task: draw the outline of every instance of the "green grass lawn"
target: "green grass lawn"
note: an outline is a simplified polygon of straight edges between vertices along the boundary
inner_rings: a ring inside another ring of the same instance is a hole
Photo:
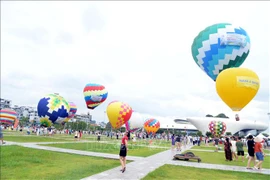
[[[223,180],[237,180],[241,179],[246,180],[269,180],[269,175],[267,175],[256,173],[249,173],[243,172],[227,171],[219,170],[207,169],[203,169],[199,168],[189,167],[170,165],[164,165],[150,173],[145,177],[144,176],[143,180],[153,180],[151,179],[160,180],[176,180],[181,179],[186,180],[184,179],[193,180],[210,180],[214,179]]]
[[[205,145],[198,146],[196,145],[191,148],[193,149],[208,150],[213,150],[214,151],[216,149],[214,145],[213,147],[213,144],[209,144],[209,146],[205,146]],[[223,149],[221,150],[220,151],[224,150],[224,145],[223,144],[219,144],[219,148],[220,147]],[[244,151],[247,152],[247,147],[244,147]]]
[[[202,163],[219,164],[226,165],[241,166],[246,167],[247,165],[247,160],[245,157],[245,162],[240,161],[242,160],[240,156],[239,161],[225,161],[225,155],[224,151],[218,152],[210,152],[196,151],[192,151],[192,149],[185,152],[192,152],[197,156],[198,156],[202,159]],[[263,168],[270,169],[270,157],[268,156],[264,157]],[[255,166],[253,164],[253,163],[251,163],[251,167]],[[185,153],[184,151],[183,153]]]
[[[105,159],[106,158],[95,157],[76,155],[64,153],[53,152],[51,151],[39,150],[17,146],[1,146],[1,175],[0,179],[35,179],[62,180],[60,179],[70,180],[79,179],[93,175],[115,167],[120,166],[119,160]]]
[[[16,135],[18,136],[13,135],[11,136],[5,135],[4,138],[5,141],[20,142],[60,142],[64,141],[64,142],[68,141],[72,141],[70,140],[61,138],[45,136],[36,136],[32,135],[24,136],[20,136]]]
[[[88,142],[86,143],[75,143],[55,144],[51,144],[41,145],[44,146],[49,146],[62,148],[71,149],[88,151],[97,152],[107,153],[114,154],[119,154],[120,144],[120,143],[109,144],[109,143]],[[141,146],[133,145],[130,144],[128,147],[128,155],[135,156],[146,157],[163,151],[167,149],[157,148],[153,148]]]

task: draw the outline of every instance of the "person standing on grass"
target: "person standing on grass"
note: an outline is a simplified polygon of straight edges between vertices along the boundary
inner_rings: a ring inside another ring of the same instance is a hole
[[[4,140],[3,139],[2,126],[0,126],[0,139],[3,145],[4,144],[5,144]]]
[[[236,141],[235,137],[231,137],[231,141],[232,147],[231,145],[232,156],[233,160],[236,160],[237,159],[236,150],[237,152]]]
[[[98,143],[101,139],[101,135],[100,132],[98,132],[97,139]]]
[[[78,131],[75,131],[74,139],[75,138],[74,140],[76,140],[80,137],[77,136],[79,136]]]
[[[177,151],[180,151],[181,150],[181,146],[180,142],[181,140],[180,135],[177,135],[176,139],[175,139]]]
[[[120,158],[120,162],[122,167],[121,171],[123,172],[121,173],[124,173],[126,169],[126,157],[128,149],[128,136],[127,138],[128,132],[125,132],[125,133],[121,141],[121,145],[119,154]]]
[[[226,138],[226,139],[224,143],[224,148],[226,161],[232,161],[232,153],[231,148],[232,144],[229,142],[229,138]]]
[[[238,139],[236,143],[237,153],[236,159],[238,160],[238,156],[242,156],[242,162],[244,162],[244,149],[243,148],[244,144],[241,139],[241,137],[238,137]]]
[[[257,159],[259,161],[254,167],[254,169],[258,170],[259,168],[261,171],[262,167],[262,164],[264,160],[264,156],[265,156],[262,145],[262,139],[258,137],[255,137],[254,141],[255,141],[254,151]]]
[[[174,150],[175,146],[175,135],[173,134],[171,138],[172,144],[172,150]]]
[[[253,161],[253,162],[255,166],[255,162],[254,153],[255,155],[254,149],[255,141],[254,143],[253,137],[254,136],[250,135],[248,137],[247,143],[248,153],[249,157],[247,165],[247,169],[252,169],[250,166],[251,161]]]
[[[216,149],[215,152],[218,152],[218,148],[219,138],[217,137],[215,137],[214,141],[214,145]]]

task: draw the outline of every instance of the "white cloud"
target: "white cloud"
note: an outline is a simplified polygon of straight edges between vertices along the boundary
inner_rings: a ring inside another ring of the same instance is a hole
[[[79,113],[87,112],[82,93],[85,83],[96,82],[105,85],[109,92],[108,100],[92,112],[94,119],[104,120],[104,111],[109,102],[116,99],[129,103],[133,108],[141,111],[146,117],[153,116],[168,121],[168,117],[204,116],[209,113],[215,115],[221,112],[232,115],[230,110],[220,99],[215,91],[215,84],[195,63],[191,55],[191,45],[195,36],[203,29],[212,24],[222,22],[229,22],[243,27],[251,37],[251,51],[246,61],[242,66],[250,68],[258,74],[261,80],[261,88],[256,97],[240,114],[244,117],[249,118],[267,119],[269,91],[269,57],[270,25],[266,18],[270,16],[269,10],[270,6],[269,2],[146,2],[49,2],[1,2],[1,94],[2,98],[12,99],[14,104],[35,106],[39,100],[44,94],[58,92],[69,100],[77,104]]]

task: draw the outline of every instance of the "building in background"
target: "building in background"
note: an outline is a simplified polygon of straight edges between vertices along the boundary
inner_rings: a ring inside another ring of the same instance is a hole
[[[3,109],[7,108],[11,108],[11,105],[12,101],[7,99],[0,98],[1,102],[0,103],[0,110]]]

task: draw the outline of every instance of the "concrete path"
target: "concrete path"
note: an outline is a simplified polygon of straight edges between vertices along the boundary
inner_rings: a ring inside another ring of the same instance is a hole
[[[103,179],[133,179],[140,179],[144,177],[149,173],[153,171],[163,165],[167,163],[167,161],[172,159],[176,152],[177,151],[173,150],[175,151],[169,150],[162,152],[140,160],[129,163],[126,166],[126,171],[123,173],[120,171],[121,167],[114,168],[107,171],[102,172],[102,173],[91,176],[83,179],[82,180]],[[189,149],[193,146],[189,146],[187,147],[182,149],[182,151],[184,151]],[[179,150],[178,153],[180,153]]]

